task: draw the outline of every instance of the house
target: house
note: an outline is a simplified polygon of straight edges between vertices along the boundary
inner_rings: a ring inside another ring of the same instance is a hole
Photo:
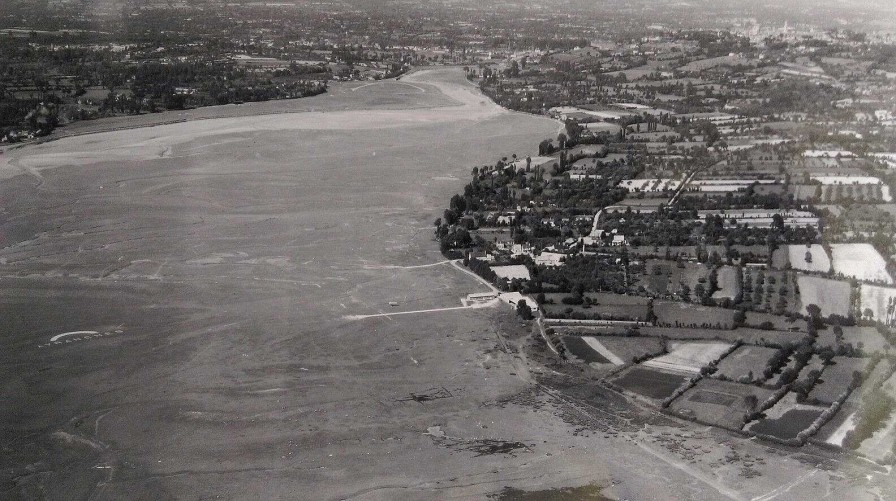
[[[612,240],[611,245],[616,246],[626,245],[626,240],[624,235],[620,235],[616,234],[618,235],[614,235]]]
[[[570,171],[569,176],[570,180],[575,180],[598,179],[602,179],[603,176],[596,174],[590,174],[585,171]]]
[[[561,266],[563,259],[565,259],[566,255],[561,253],[551,252],[543,252],[538,256],[536,256],[534,260],[536,265],[551,267]]]
[[[494,266],[492,269],[498,277],[504,278],[508,280],[518,279],[525,280],[530,280],[530,275],[526,266],[522,265],[508,265],[504,266]]]
[[[522,255],[526,255],[531,256],[533,253],[533,247],[529,244],[513,244],[510,249],[511,255],[513,257],[521,256]]]
[[[516,215],[513,213],[506,213],[498,216],[496,220],[496,224],[501,225],[512,225],[516,219]]]

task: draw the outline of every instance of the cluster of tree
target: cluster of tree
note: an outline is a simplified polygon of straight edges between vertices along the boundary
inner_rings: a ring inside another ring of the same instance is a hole
[[[571,292],[575,295],[582,296],[586,292],[596,292],[603,291],[621,293],[627,292],[624,265],[616,262],[616,256],[596,255],[576,255],[567,257],[563,267],[537,268],[538,281],[554,284],[558,290]]]
[[[751,185],[745,191],[734,193],[728,192],[721,196],[711,196],[707,194],[689,194],[681,197],[678,201],[679,210],[729,210],[734,211],[748,208],[752,209],[759,208],[770,210],[790,210],[796,208],[798,204],[791,193],[785,196],[774,193],[756,193],[755,185]]]

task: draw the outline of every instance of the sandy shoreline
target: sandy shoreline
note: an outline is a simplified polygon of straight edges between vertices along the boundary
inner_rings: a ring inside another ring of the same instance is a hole
[[[456,67],[445,66],[432,68],[417,68],[399,77],[370,82],[329,82],[327,93],[302,98],[286,99],[200,107],[183,110],[174,110],[136,115],[117,116],[72,122],[57,129],[50,135],[31,142],[4,145],[0,145],[0,151],[11,150],[67,138],[99,133],[175,124],[201,120],[314,112],[318,107],[322,112],[327,111],[328,101],[332,101],[347,93],[369,86],[393,83],[412,82],[418,84],[431,85],[444,93],[447,86],[441,86],[420,80],[419,74]],[[419,108],[431,108],[432,104],[418,104],[391,108],[405,110]],[[370,109],[380,109],[380,106],[373,105]]]
[[[112,130],[89,130],[77,135],[61,135],[46,141],[8,149],[0,159],[0,180],[26,173],[39,177],[41,170],[68,165],[83,165],[107,161],[148,160],[178,155],[177,147],[204,137],[228,135],[245,135],[277,131],[306,130],[328,131],[396,128],[457,121],[481,122],[500,115],[516,113],[499,106],[482,94],[453,68],[422,69],[407,75],[400,81],[382,81],[342,87],[339,92],[353,99],[364,98],[367,93],[411,89],[415,92],[428,93],[427,99],[432,100],[434,92],[438,92],[436,106],[384,108],[377,104],[378,95],[373,95],[369,106],[361,109],[316,111],[313,100],[321,96],[300,99],[307,101],[302,109],[267,111],[258,107],[214,107],[206,110],[208,117],[195,114],[172,121],[163,114],[150,123],[141,123]],[[220,108],[238,110],[239,116],[218,116]],[[253,111],[244,115],[242,110]]]

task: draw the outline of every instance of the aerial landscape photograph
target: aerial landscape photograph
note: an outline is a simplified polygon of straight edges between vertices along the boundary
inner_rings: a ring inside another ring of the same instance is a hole
[[[880,0],[0,0],[0,500],[581,500],[896,501],[896,4]]]

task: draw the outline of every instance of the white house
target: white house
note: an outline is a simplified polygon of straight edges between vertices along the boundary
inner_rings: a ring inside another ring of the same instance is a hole
[[[492,267],[492,269],[498,277],[505,278],[509,280],[516,279],[530,280],[530,275],[528,269],[523,265],[509,265],[505,266],[498,266]]]
[[[536,265],[540,265],[544,266],[553,267],[561,266],[563,260],[566,256],[565,254],[553,252],[542,252],[539,256],[535,257],[534,261]]]

